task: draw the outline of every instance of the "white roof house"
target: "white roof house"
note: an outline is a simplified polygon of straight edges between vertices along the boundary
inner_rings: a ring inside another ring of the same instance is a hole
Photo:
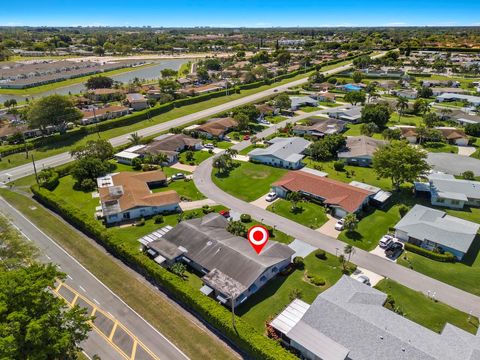
[[[269,141],[270,146],[266,148],[257,148],[249,152],[248,155],[251,161],[255,161],[270,165],[293,169],[297,169],[302,166],[301,161],[304,157],[303,153],[310,144],[310,142],[300,137],[296,137],[282,138],[278,137]]]
[[[438,102],[451,101],[461,101],[465,100],[466,101],[474,106],[476,106],[480,105],[480,97],[478,96],[467,95],[463,94],[449,93],[444,93],[436,97],[436,101]]]

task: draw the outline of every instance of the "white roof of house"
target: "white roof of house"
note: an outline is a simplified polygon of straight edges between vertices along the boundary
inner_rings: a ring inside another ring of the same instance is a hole
[[[480,182],[461,179],[456,179],[453,175],[447,174],[439,174],[435,173],[428,176],[432,193],[436,193],[439,197],[449,199],[468,201],[468,199],[480,199]]]
[[[473,104],[480,104],[480,97],[478,96],[467,95],[463,94],[451,93],[444,93],[440,95],[436,98],[447,100],[465,100]]]
[[[473,242],[480,227],[480,224],[475,223],[452,216],[448,215],[443,211],[416,204],[395,226],[395,229],[407,233],[410,237],[421,240],[429,240],[438,244],[466,253]]]
[[[268,142],[272,145],[266,148],[257,148],[249,152],[248,155],[249,157],[260,156],[269,156],[278,158],[285,161],[294,163],[303,159],[304,155],[302,153],[310,144],[310,142],[300,137],[296,137],[282,138],[278,137],[271,140]]]
[[[270,323],[276,329],[286,334],[298,323],[310,306],[310,305],[299,299],[295,299],[291,304]]]
[[[127,151],[122,151],[120,152],[115,154],[114,156],[118,158],[120,158],[131,159],[131,160],[136,158],[140,156],[140,154],[135,153]]]

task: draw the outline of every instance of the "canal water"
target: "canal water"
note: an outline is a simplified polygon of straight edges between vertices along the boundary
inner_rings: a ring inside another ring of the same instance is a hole
[[[152,61],[153,65],[152,65],[127,72],[110,76],[114,80],[126,83],[136,78],[147,80],[153,80],[160,77],[160,71],[167,68],[169,69],[178,70],[182,64],[187,63],[190,59],[170,59],[166,60],[158,60]],[[26,98],[33,99],[53,94],[59,94],[66,95],[70,93],[75,94],[79,93],[85,90],[84,83],[79,83],[55,89],[29,95],[12,95],[0,94],[0,104],[9,99],[16,99],[18,102],[25,101]]]

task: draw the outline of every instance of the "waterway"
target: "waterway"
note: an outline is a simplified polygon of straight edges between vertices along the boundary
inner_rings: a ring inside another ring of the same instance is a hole
[[[188,59],[169,59],[165,60],[158,60],[152,61],[152,65],[144,67],[134,70],[110,76],[114,80],[126,83],[136,78],[148,81],[158,79],[160,76],[160,71],[167,68],[177,70],[181,67],[181,65],[191,60]],[[25,101],[27,97],[30,100],[53,94],[60,94],[64,95],[71,94],[76,94],[85,90],[84,82],[70,85],[34,94],[35,95],[14,95],[0,94],[0,104],[9,99],[14,99],[18,102]]]

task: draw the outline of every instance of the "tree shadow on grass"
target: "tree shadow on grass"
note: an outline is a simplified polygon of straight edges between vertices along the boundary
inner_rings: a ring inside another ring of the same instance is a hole
[[[359,241],[363,241],[363,235],[357,231],[347,231],[346,233],[346,237],[350,240],[354,241],[355,242]]]
[[[281,288],[283,284],[292,274],[286,276],[279,274],[274,278],[270,280],[267,284],[260,289],[236,309],[235,311],[237,315],[242,316],[251,310],[253,307],[275,295],[280,288]]]

